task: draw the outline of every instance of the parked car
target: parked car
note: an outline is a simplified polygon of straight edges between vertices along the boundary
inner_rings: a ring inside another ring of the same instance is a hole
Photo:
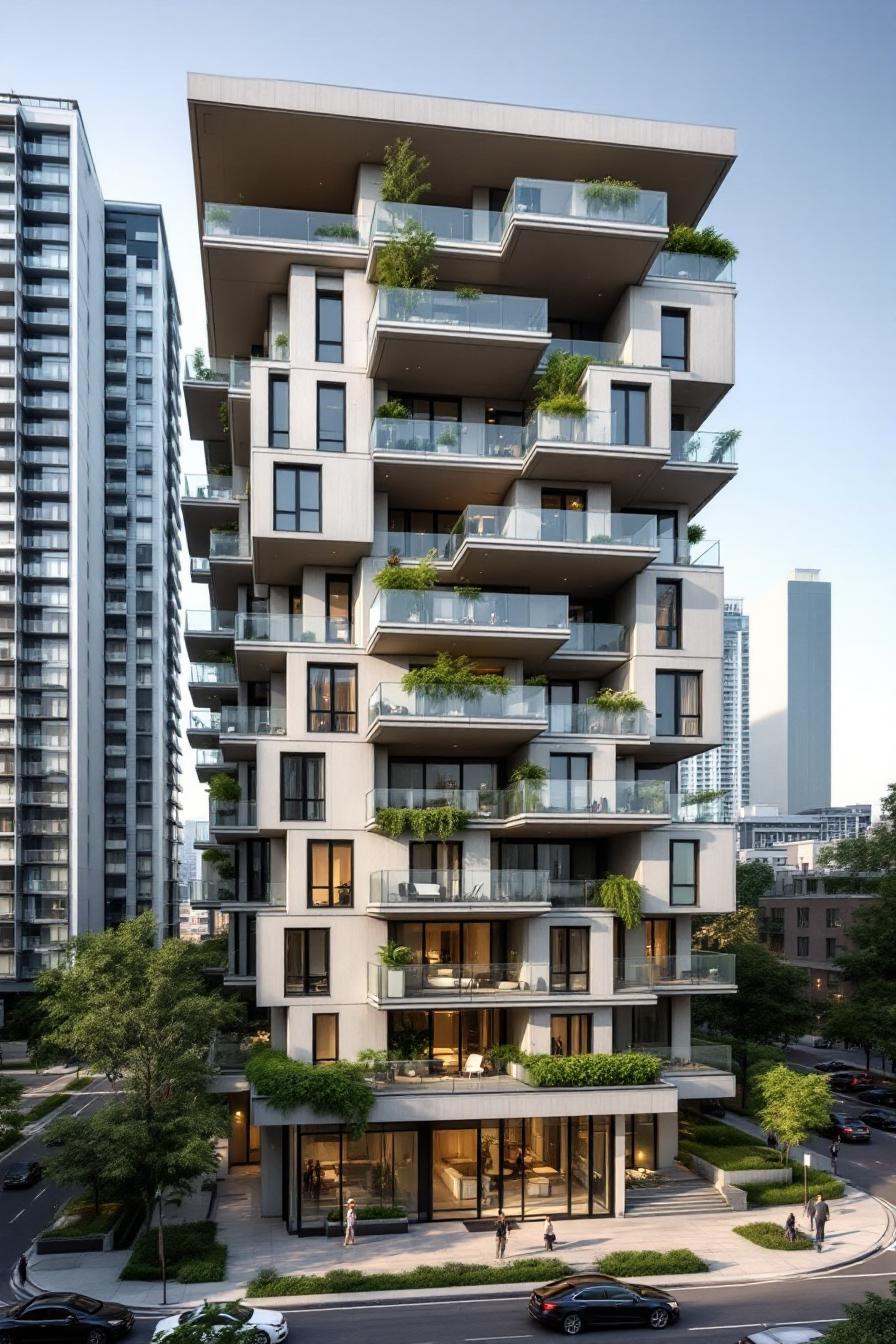
[[[16,1189],[29,1188],[42,1179],[42,1169],[38,1161],[23,1161],[10,1164],[3,1169],[2,1176],[2,1189]]]
[[[238,1302],[206,1304],[160,1320],[153,1333],[152,1340],[160,1340],[173,1332],[177,1327],[201,1320],[206,1321],[211,1317],[212,1328],[216,1331],[230,1326],[237,1326],[252,1332],[249,1344],[280,1344],[288,1335],[288,1326],[282,1313],[248,1306]]]
[[[883,1105],[896,1107],[896,1091],[887,1088],[877,1087],[870,1087],[859,1092],[858,1096],[861,1101],[867,1102],[875,1106]]]
[[[863,1072],[843,1071],[832,1074],[829,1080],[833,1090],[846,1093],[859,1092],[871,1086],[873,1082],[871,1075]]]
[[[856,1117],[848,1117],[844,1111],[831,1111],[830,1124],[817,1131],[828,1137],[837,1138],[844,1142],[869,1142],[871,1135],[867,1124],[862,1120]]]
[[[647,1325],[654,1329],[662,1329],[679,1320],[679,1304],[672,1295],[660,1289],[631,1284],[606,1275],[585,1273],[570,1275],[535,1291],[530,1295],[528,1307],[529,1315],[541,1324],[563,1331],[566,1335],[577,1335],[585,1328],[594,1326]]]
[[[861,1112],[860,1119],[873,1128],[877,1128],[889,1132],[896,1132],[896,1117],[893,1113],[874,1109]]]
[[[834,1045],[833,1041],[827,1038],[820,1036],[815,1036],[811,1043],[813,1048],[828,1050],[832,1049]]]
[[[834,1073],[852,1070],[851,1062],[834,1059],[829,1060],[817,1063],[813,1066],[815,1071],[822,1073]]]
[[[50,1342],[61,1339],[82,1341],[86,1344],[106,1344],[125,1335],[134,1327],[134,1316],[130,1308],[119,1303],[102,1301],[78,1293],[41,1293],[28,1301],[10,1308],[0,1306],[0,1337],[23,1344],[39,1339]]]
[[[786,1326],[762,1330],[743,1337],[739,1340],[737,1344],[811,1344],[815,1341],[824,1339],[822,1333],[810,1327],[798,1326],[794,1327]]]

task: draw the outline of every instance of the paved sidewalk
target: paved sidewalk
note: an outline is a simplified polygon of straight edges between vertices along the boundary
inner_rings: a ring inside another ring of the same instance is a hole
[[[710,1214],[689,1218],[685,1227],[674,1218],[557,1220],[557,1257],[581,1270],[592,1268],[595,1259],[614,1250],[689,1248],[712,1265],[712,1273],[661,1280],[665,1286],[751,1279],[772,1279],[831,1269],[856,1259],[893,1240],[893,1223],[887,1206],[861,1191],[849,1187],[844,1198],[834,1201],[824,1252],[770,1252],[735,1235],[734,1227],[757,1220],[785,1221],[789,1208]],[[494,1240],[490,1232],[469,1233],[462,1223],[432,1223],[413,1226],[408,1235],[360,1238],[353,1248],[344,1248],[339,1238],[300,1238],[287,1234],[280,1218],[262,1218],[258,1212],[259,1188],[257,1170],[241,1169],[221,1181],[216,1212],[219,1237],[229,1244],[228,1279],[225,1283],[168,1286],[168,1303],[182,1305],[240,1296],[258,1269],[271,1267],[281,1273],[312,1274],[348,1267],[369,1272],[400,1271],[425,1263],[493,1263]],[[55,1291],[78,1290],[141,1307],[161,1303],[161,1286],[156,1283],[122,1282],[117,1278],[129,1252],[31,1258],[29,1276],[35,1289]],[[507,1261],[543,1254],[540,1220],[521,1224],[509,1237]],[[186,1202],[172,1218],[182,1222],[206,1216],[208,1196],[197,1196]],[[795,1209],[800,1227],[806,1230],[801,1208]]]

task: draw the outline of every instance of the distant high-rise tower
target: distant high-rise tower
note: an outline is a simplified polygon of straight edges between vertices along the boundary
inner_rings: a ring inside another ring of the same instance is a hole
[[[679,790],[684,795],[707,791],[722,792],[724,820],[735,821],[741,807],[750,802],[750,648],[749,617],[743,612],[743,598],[726,598],[724,602],[723,699],[723,741],[721,746],[679,763]]]
[[[751,795],[753,802],[776,805],[785,815],[825,807],[831,803],[831,588],[814,569],[796,569],[784,582],[750,607],[751,663]]]

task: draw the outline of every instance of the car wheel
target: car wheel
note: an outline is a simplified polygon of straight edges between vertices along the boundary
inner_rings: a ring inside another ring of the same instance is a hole
[[[583,1323],[581,1316],[575,1313],[573,1313],[564,1317],[562,1324],[564,1332],[568,1335],[577,1335],[581,1332]]]
[[[90,1329],[86,1337],[86,1344],[106,1344],[107,1336],[105,1330],[95,1327]]]
[[[13,1338],[11,1332],[5,1331],[0,1332],[0,1344],[13,1344]]]
[[[268,1334],[262,1329],[255,1329],[252,1334],[251,1339],[251,1344],[270,1344],[270,1340]]]
[[[652,1329],[662,1329],[667,1327],[670,1319],[668,1310],[661,1308],[656,1308],[651,1311],[647,1321]]]

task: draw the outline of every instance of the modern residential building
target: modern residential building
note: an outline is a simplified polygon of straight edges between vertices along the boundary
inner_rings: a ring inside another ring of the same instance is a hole
[[[725,822],[733,822],[750,799],[749,618],[744,614],[742,598],[726,598],[724,602],[723,650],[722,731],[723,739],[720,747],[682,761],[679,767],[679,792],[684,795],[718,793],[721,797],[722,815]]]
[[[815,840],[825,844],[859,836],[871,827],[872,805],[868,804],[824,808],[791,815],[781,815],[776,807],[753,804],[741,811],[738,821],[738,850],[755,849],[759,850],[775,845],[780,845],[802,840]]]
[[[735,158],[732,131],[314,85],[190,76],[190,116],[210,345],[209,366],[184,387],[191,436],[205,442],[207,477],[185,483],[183,509],[193,574],[209,581],[211,610],[187,613],[186,636],[193,701],[188,730],[203,777],[215,780],[209,828],[214,857],[193,892],[196,904],[230,913],[227,982],[269,1018],[272,1045],[317,1066],[372,1050],[373,1107],[363,1136],[304,1106],[282,1114],[233,1073],[217,1080],[231,1102],[230,1162],[261,1160],[262,1207],[297,1232],[317,1232],[346,1199],[401,1204],[417,1219],[475,1218],[502,1208],[517,1217],[624,1213],[627,1170],[673,1162],[680,1099],[734,1095],[728,1051],[691,1042],[691,996],[736,992],[732,956],[691,952],[692,917],[734,908],[734,827],[720,823],[718,801],[687,805],[676,792],[678,762],[722,743],[723,578],[717,542],[688,542],[688,523],[735,474],[731,433],[702,428],[733,382],[733,280],[730,263],[663,251],[668,221],[699,222]],[[531,1053],[576,1055],[651,1050],[663,1061],[658,1079],[647,1086],[540,1088],[494,1068],[489,1051],[508,1043]],[[433,233],[437,288],[391,290],[376,284],[378,258],[411,220]],[[580,375],[581,417],[532,410],[533,386],[552,350],[591,356]],[[424,206],[383,201],[383,147],[405,136],[431,161]],[[448,693],[403,680],[441,655],[465,656],[498,681]],[[640,906],[627,925],[599,900],[607,874],[640,883]],[[622,711],[592,703],[602,690],[627,691],[644,705]],[[382,965],[377,949],[390,942],[409,949],[408,965]],[[435,586],[405,588],[422,557],[431,561]]]
[[[751,798],[758,803],[774,805],[785,815],[828,808],[831,802],[831,588],[816,569],[795,569],[786,580],[749,607],[752,670],[750,692]]]
[[[0,735],[4,741],[0,767],[0,992],[27,988],[39,971],[54,964],[68,935],[113,924],[146,909],[155,910],[163,934],[177,930],[177,861],[179,841],[178,588],[179,318],[159,207],[104,202],[77,105],[72,101],[2,95],[0,99],[0,618]]]

